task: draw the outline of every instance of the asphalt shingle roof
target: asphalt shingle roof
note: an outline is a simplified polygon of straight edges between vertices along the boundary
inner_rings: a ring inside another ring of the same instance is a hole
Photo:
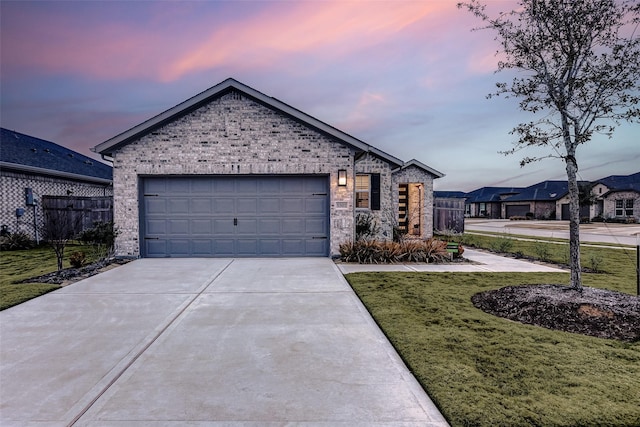
[[[611,191],[615,191],[634,190],[640,192],[640,172],[629,175],[612,175],[601,179],[596,181],[596,183],[601,183],[607,186]]]
[[[495,202],[499,202],[509,196],[520,193],[524,189],[517,187],[483,187],[466,194],[467,198],[467,203]]]
[[[23,166],[101,179],[112,180],[112,167],[52,142],[41,139],[6,129],[0,128],[1,132],[0,147],[0,160],[6,168],[14,164],[18,168]]]

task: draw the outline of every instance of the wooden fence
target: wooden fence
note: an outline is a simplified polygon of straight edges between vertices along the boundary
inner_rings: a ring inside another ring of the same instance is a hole
[[[74,230],[74,234],[93,228],[95,222],[108,222],[113,221],[113,198],[109,196],[99,197],[52,196],[42,196],[42,203],[43,213],[54,211],[64,211],[71,215],[71,224],[78,228]]]
[[[446,231],[453,231],[457,233],[464,233],[464,221],[465,199],[461,198],[434,198],[434,230],[443,232]]]

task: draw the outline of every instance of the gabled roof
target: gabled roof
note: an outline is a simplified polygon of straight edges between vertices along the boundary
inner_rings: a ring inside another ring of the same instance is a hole
[[[266,95],[232,78],[228,78],[222,82],[120,134],[94,147],[92,151],[109,156],[117,149],[166,124],[173,121],[218,98],[232,91],[238,91],[249,98],[267,107],[277,111],[297,121],[337,140],[342,143],[351,147],[357,151],[371,153],[388,162],[395,168],[404,165],[402,161],[357,139],[275,98]]]
[[[112,167],[52,142],[6,129],[0,128],[1,133],[0,146],[0,167],[24,172],[55,176],[72,179],[89,181],[107,184],[112,182]]]
[[[609,192],[614,191],[622,191],[629,190],[636,191],[640,192],[640,172],[629,175],[614,175],[606,177],[596,181],[595,183],[599,183],[605,185],[609,190]]]
[[[563,197],[568,194],[568,182],[566,181],[545,181],[535,184],[524,189],[516,195],[509,197],[507,202],[518,201],[555,201]],[[586,181],[579,181],[578,185],[585,185],[590,184]]]
[[[446,175],[428,166],[415,159],[412,159],[408,161],[403,163],[401,167],[393,171],[394,172],[413,166],[418,168],[431,174],[438,178],[445,176]]]
[[[518,187],[483,187],[465,194],[467,198],[466,203],[476,203],[499,202],[506,198],[510,198],[524,190],[524,188]]]

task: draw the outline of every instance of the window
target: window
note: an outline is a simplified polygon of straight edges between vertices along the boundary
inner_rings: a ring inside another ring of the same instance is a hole
[[[356,208],[361,209],[370,209],[370,175],[357,174],[356,177],[355,187],[356,197]]]
[[[615,201],[615,216],[625,216],[629,217],[633,216],[634,199],[619,199]]]
[[[625,202],[625,216],[629,217],[633,216],[634,199],[626,199]]]

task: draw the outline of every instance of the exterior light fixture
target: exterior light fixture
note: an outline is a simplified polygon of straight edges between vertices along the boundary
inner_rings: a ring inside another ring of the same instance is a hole
[[[347,184],[347,171],[343,169],[339,169],[341,170],[338,170],[338,186],[346,186]]]

